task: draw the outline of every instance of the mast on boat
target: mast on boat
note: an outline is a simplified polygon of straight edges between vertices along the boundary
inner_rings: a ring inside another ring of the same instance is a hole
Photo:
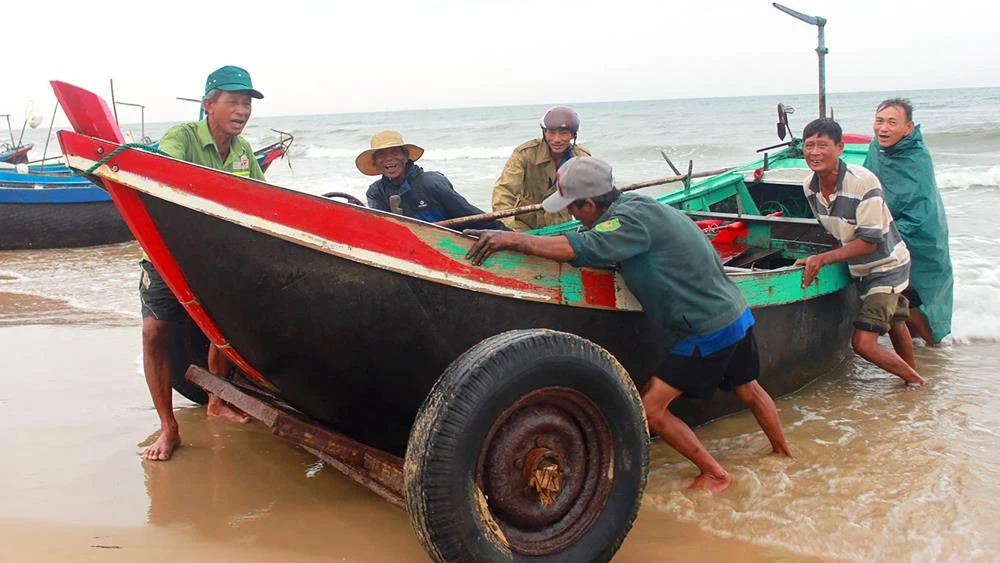
[[[818,103],[819,115],[820,119],[826,116],[825,74],[825,55],[829,52],[825,45],[825,26],[827,21],[824,17],[806,15],[775,2],[771,4],[779,10],[808,24],[817,26],[818,30],[818,45],[816,49],[818,56],[819,78],[819,98]]]
[[[6,118],[10,137],[11,139],[11,147],[16,148],[15,140],[10,121],[10,114],[0,114],[0,117]]]

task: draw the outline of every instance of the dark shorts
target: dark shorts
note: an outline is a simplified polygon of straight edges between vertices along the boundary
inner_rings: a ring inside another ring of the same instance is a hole
[[[916,308],[922,305],[922,300],[916,290],[915,290],[912,285],[906,288],[902,293],[903,296],[906,297],[909,302],[909,308]]]
[[[859,312],[854,322],[854,327],[857,329],[882,335],[886,334],[893,325],[904,322],[909,318],[909,301],[903,294],[887,293],[873,293],[864,298]]]
[[[702,399],[710,399],[718,387],[729,392],[735,387],[757,380],[760,371],[757,344],[751,327],[740,341],[703,358],[698,351],[690,357],[670,353],[653,375],[676,389],[683,391],[685,395]]]
[[[160,320],[175,322],[183,319],[184,311],[177,299],[150,262],[146,260],[141,260],[140,265],[142,272],[139,287],[139,293],[141,304],[141,313],[143,318],[151,317]]]

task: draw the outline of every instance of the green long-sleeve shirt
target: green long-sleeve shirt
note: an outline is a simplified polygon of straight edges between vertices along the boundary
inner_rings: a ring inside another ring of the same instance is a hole
[[[679,341],[711,333],[727,326],[737,320],[748,306],[741,292],[726,275],[721,261],[707,237],[687,215],[646,196],[626,193],[613,203],[592,229],[566,234],[576,254],[573,264],[577,266],[618,266],[627,285],[642,305],[645,312],[659,329],[662,343],[669,350]]]

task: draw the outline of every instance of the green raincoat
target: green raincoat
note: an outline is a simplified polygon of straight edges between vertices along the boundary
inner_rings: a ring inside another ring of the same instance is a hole
[[[906,243],[911,255],[910,284],[918,293],[922,302],[919,309],[927,318],[935,340],[939,341],[950,333],[953,305],[953,276],[949,250],[948,226],[944,205],[937,188],[931,156],[924,143],[919,124],[913,131],[890,148],[882,150],[876,139],[872,139],[864,166],[876,174],[882,183],[886,202],[901,236]]]

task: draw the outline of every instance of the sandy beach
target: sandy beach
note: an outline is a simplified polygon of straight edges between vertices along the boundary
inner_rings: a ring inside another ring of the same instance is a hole
[[[184,444],[170,462],[144,462],[136,452],[154,438],[158,423],[139,370],[139,325],[111,327],[86,324],[37,324],[0,327],[5,353],[0,356],[0,370],[6,381],[0,393],[0,423],[6,430],[0,442],[5,461],[0,467],[0,561],[255,561],[427,561],[404,513],[322,463],[312,455],[276,437],[260,424],[237,425],[206,417],[203,408],[174,396]],[[767,561],[802,559],[789,553],[717,537],[650,507],[645,507],[615,561],[687,561],[726,558]],[[23,300],[0,296],[0,315],[10,321],[14,307],[25,307]],[[40,306],[34,320],[64,317]]]

